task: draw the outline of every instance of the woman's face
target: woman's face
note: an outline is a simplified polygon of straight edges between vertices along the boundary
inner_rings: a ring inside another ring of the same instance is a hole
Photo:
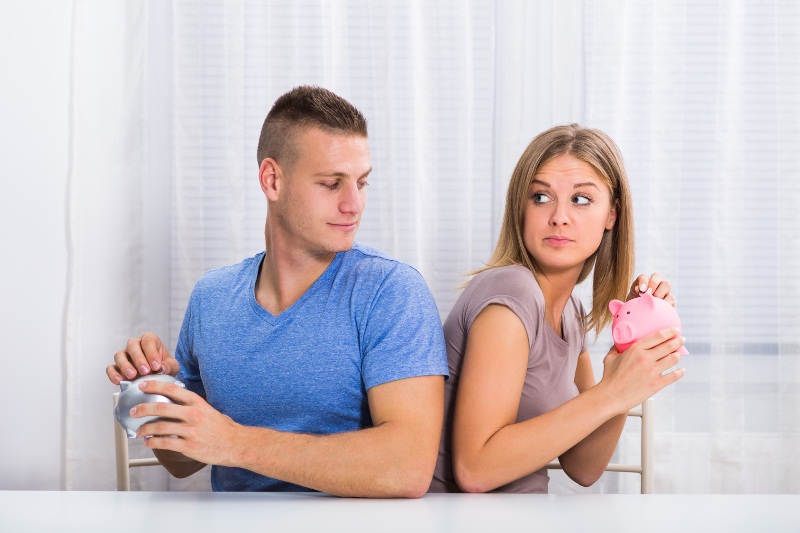
[[[609,188],[589,164],[569,154],[565,154],[552,159],[540,168],[528,190],[528,197],[524,213],[524,244],[545,274],[573,273],[578,275],[584,263],[599,247],[604,231],[613,227],[616,219],[616,209],[611,202]]]

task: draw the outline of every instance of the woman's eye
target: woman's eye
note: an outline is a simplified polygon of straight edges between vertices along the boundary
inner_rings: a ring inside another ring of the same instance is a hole
[[[578,195],[578,196],[573,197],[573,203],[577,205],[587,205],[591,203],[591,199],[587,196]]]
[[[546,194],[542,193],[536,193],[531,196],[531,198],[535,204],[542,204],[546,203],[550,201],[549,197]]]

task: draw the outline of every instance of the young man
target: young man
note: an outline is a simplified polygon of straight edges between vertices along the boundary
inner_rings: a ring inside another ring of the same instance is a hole
[[[169,396],[176,404],[143,404],[135,408],[134,417],[156,415],[174,420],[144,424],[138,433],[172,474],[182,478],[211,463],[213,490],[318,490],[345,496],[390,497],[420,497],[428,490],[436,460],[443,413],[443,383],[447,370],[441,323],[431,294],[418,272],[374,249],[353,243],[365,204],[367,180],[371,170],[365,118],[355,107],[329,91],[316,87],[299,87],[278,98],[263,125],[258,150],[260,184],[268,202],[264,252],[238,264],[209,272],[194,286],[173,359],[155,334],[130,340],[106,371],[113,383],[154,372],[174,374],[187,388],[153,381],[143,383],[143,391]]]

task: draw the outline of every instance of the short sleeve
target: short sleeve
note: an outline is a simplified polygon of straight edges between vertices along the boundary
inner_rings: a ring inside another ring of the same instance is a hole
[[[399,263],[387,275],[379,287],[372,301],[365,324],[362,341],[362,378],[366,389],[391,381],[425,375],[448,375],[445,347],[441,321],[433,298],[422,276],[410,266]]]
[[[527,333],[529,348],[533,346],[539,333],[540,313],[539,308],[544,305],[541,291],[532,274],[528,269],[520,266],[509,266],[491,269],[483,272],[470,283],[478,283],[470,288],[471,296],[464,310],[464,319],[467,331],[479,314],[488,306],[494,304],[502,305],[508,308],[520,319]]]
[[[197,285],[191,295],[183,320],[175,352],[175,356],[180,365],[180,370],[176,378],[185,384],[187,389],[205,398],[206,396],[200,373],[199,365],[193,349],[194,345],[194,333],[196,325],[197,310],[200,297],[200,292]]]

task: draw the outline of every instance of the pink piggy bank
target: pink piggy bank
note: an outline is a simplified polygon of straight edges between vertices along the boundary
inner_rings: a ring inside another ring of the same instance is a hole
[[[650,334],[665,328],[676,327],[681,332],[681,323],[678,315],[673,307],[662,299],[655,297],[648,293],[624,303],[618,300],[612,300],[609,304],[609,309],[614,316],[612,324],[612,336],[617,349],[621,353],[629,347],[636,341]],[[677,351],[681,355],[689,355],[688,351],[683,346]]]

